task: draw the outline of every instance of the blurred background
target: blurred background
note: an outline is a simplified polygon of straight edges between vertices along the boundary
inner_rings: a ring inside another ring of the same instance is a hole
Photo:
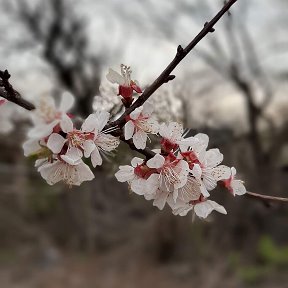
[[[143,198],[129,193],[126,185],[116,182],[113,175],[120,164],[128,164],[132,156],[125,145],[121,146],[117,155],[95,171],[95,180],[72,190],[61,184],[49,187],[34,169],[32,160],[25,158],[21,147],[30,126],[29,112],[10,104],[0,106],[0,288],[41,288],[148,287],[245,287],[288,287],[288,205],[277,203],[266,203],[246,197],[233,197],[220,191],[215,194],[215,199],[225,206],[228,212],[227,216],[213,214],[207,221],[191,221],[191,217],[175,217],[168,208],[161,212]],[[78,99],[73,113],[84,117],[98,107],[105,108],[115,115],[121,111],[120,103],[105,78],[109,66],[117,70],[122,62],[133,69],[133,79],[137,79],[144,88],[156,78],[174,56],[178,45],[186,46],[204,25],[223,5],[223,1],[210,0],[105,0],[45,0],[0,0],[0,70],[8,69],[12,76],[11,84],[28,99],[32,101],[43,95],[52,95],[57,99],[66,90]],[[235,166],[251,192],[288,197],[288,52],[288,1],[239,0],[227,15],[217,24],[215,33],[210,33],[175,70],[176,79],[166,84],[152,97],[158,117],[163,121],[171,119],[181,122],[194,134],[199,131],[210,135],[211,147],[218,147],[224,155],[224,164]]]

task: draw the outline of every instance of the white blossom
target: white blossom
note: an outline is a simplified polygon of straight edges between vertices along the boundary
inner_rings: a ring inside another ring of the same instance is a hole
[[[184,130],[182,125],[176,122],[171,122],[167,124],[163,123],[160,127],[159,133],[162,137],[161,145],[163,149],[167,152],[174,151],[179,147],[181,150],[185,150],[195,142],[194,137],[191,137],[185,138],[183,134]]]
[[[136,157],[134,157],[131,162],[131,166],[127,165],[121,166],[119,167],[119,171],[115,173],[116,179],[120,182],[128,182],[132,191],[139,195],[153,194],[157,190],[158,186],[158,175],[149,173],[149,167],[146,166],[143,159]]]
[[[40,139],[48,136],[52,133],[54,128],[62,121],[63,117],[67,116],[67,112],[71,109],[74,104],[75,99],[71,94],[67,93],[63,93],[61,99],[59,107],[56,107],[55,101],[53,97],[48,96],[44,97],[41,97],[40,101],[35,105],[36,107],[35,111],[32,112],[32,119],[34,126],[28,133],[28,137]]]
[[[108,133],[113,131],[113,127],[107,130],[103,130],[108,121],[110,117],[109,113],[105,111],[98,111],[89,116],[86,120],[82,127],[82,131],[84,129],[87,131],[93,128],[94,137],[93,140],[95,146],[91,154],[91,160],[93,167],[95,167],[102,164],[103,161],[100,152],[104,153],[108,153],[113,151],[119,146],[120,142],[119,138],[113,136]]]
[[[165,157],[157,153],[155,156],[147,161],[147,165],[149,168],[156,169],[159,174],[159,189],[165,192],[172,193],[175,202],[179,194],[179,188],[184,187],[187,182],[187,178],[189,171],[189,167],[187,162],[181,159],[177,159],[173,154],[169,154],[169,155]]]
[[[120,95],[125,99],[131,99],[134,91],[138,93],[142,93],[142,91],[137,82],[138,81],[132,81],[131,79],[131,75],[132,71],[131,71],[130,67],[127,66],[123,64],[121,64],[121,74],[110,68],[108,73],[106,76],[107,80],[114,84],[115,83],[119,85],[119,90],[118,95]]]
[[[203,196],[207,197],[210,195],[208,191],[215,189],[219,180],[227,179],[230,175],[230,168],[224,165],[219,165],[223,160],[223,154],[217,148],[206,151],[208,144],[209,139],[207,135],[203,134],[197,134],[194,138],[195,142],[191,145],[189,150],[181,153],[182,155],[187,161],[191,170],[191,174],[199,181],[201,189]]]
[[[236,179],[235,178],[236,172],[237,172],[235,168],[233,167],[231,167],[231,176],[227,179],[223,180],[224,185],[234,196],[237,195],[243,195],[247,192],[245,187],[243,183],[244,183],[243,181]]]
[[[147,101],[144,105],[137,108],[128,116],[127,121],[124,127],[124,132],[125,140],[133,139],[134,146],[138,149],[144,149],[146,146],[147,138],[148,138],[147,134],[149,133],[153,134],[157,134],[159,130],[159,126],[157,121],[151,117],[153,110],[153,106]]]
[[[174,215],[185,216],[186,216],[189,211],[194,210],[195,214],[200,218],[206,219],[211,213],[214,210],[222,214],[227,214],[227,212],[225,208],[214,201],[205,199],[204,199],[190,203],[186,203],[182,201],[178,200],[175,204],[171,201],[168,200],[168,202],[172,207],[172,211]]]
[[[62,181],[70,186],[73,185],[79,186],[82,182],[87,181],[91,181],[94,177],[94,175],[90,169],[88,165],[86,165],[80,158],[77,162],[72,165],[64,161],[58,160],[51,163],[46,163],[40,166],[38,170],[43,178],[46,180],[49,185],[53,185],[58,182]]]
[[[71,156],[72,150],[75,155],[75,160],[80,159],[84,156],[86,157],[90,157],[91,153],[95,148],[95,145],[93,141],[94,135],[94,128],[88,129],[84,129],[89,126],[89,122],[87,125],[86,121],[92,119],[88,117],[84,122],[82,126],[81,130],[75,129],[72,121],[67,115],[63,115],[60,125],[61,130],[66,134],[66,138],[57,133],[52,133],[49,137],[47,143],[47,147],[55,154],[59,154],[62,150],[66,142],[68,146],[66,154],[69,152]]]

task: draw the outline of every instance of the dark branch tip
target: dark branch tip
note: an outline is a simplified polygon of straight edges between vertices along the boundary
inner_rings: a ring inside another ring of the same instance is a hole
[[[208,31],[211,33],[215,32],[215,28],[211,27],[212,28]],[[205,27],[210,23],[207,22],[205,22],[204,27]]]
[[[177,47],[177,55],[181,55],[184,51],[183,47],[180,45]]]
[[[165,80],[164,82],[166,83],[173,80],[173,78],[174,80],[176,76],[174,75],[169,75]]]
[[[11,76],[8,71],[7,68],[4,72],[3,77],[4,79],[8,80]]]

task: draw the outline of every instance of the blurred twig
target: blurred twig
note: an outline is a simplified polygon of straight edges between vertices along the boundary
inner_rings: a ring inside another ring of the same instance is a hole
[[[164,84],[176,77],[170,74],[195,46],[208,34],[215,31],[213,27],[230,8],[238,0],[231,0],[225,2],[223,7],[210,22],[206,22],[203,28],[195,38],[189,43],[187,47],[183,48],[179,45],[175,57],[154,82],[146,88],[142,95],[136,100],[132,106],[125,110],[125,112],[116,120],[110,123],[106,127],[106,129],[115,126],[120,128],[126,123],[125,117],[137,108],[144,104],[154,92]],[[32,110],[35,109],[34,105],[20,97],[22,96],[15,90],[9,82],[10,75],[6,69],[3,73],[0,69],[0,79],[1,77],[0,87],[4,88],[2,93],[0,89],[0,96],[28,110]],[[142,150],[135,147],[131,140],[126,140],[121,134],[120,139],[124,142],[129,145],[130,149],[138,152],[148,158],[154,157],[155,153],[147,148]],[[269,196],[251,192],[247,192],[247,196],[257,198],[266,201],[273,201],[288,202],[288,198]],[[119,130],[111,133],[112,134],[117,134],[119,137]]]
[[[223,8],[214,16],[210,22],[206,22],[203,28],[195,38],[184,48],[180,45],[178,46],[176,55],[170,63],[159,76],[151,85],[147,87],[141,96],[134,102],[132,106],[125,110],[125,112],[116,120],[112,123],[108,124],[106,128],[109,128],[113,126],[117,126],[121,127],[126,123],[125,117],[137,108],[144,104],[154,92],[164,84],[170,80],[174,79],[174,75],[170,74],[178,65],[191,51],[206,35],[214,31],[214,26],[221,18],[231,7],[231,6],[237,2],[237,0],[230,0],[224,4]]]
[[[7,70],[4,71],[0,70],[0,96],[8,100],[9,101],[14,103],[28,110],[32,110],[36,107],[31,103],[21,97],[20,93],[14,89],[12,85],[8,82],[11,76]]]
[[[260,194],[247,191],[246,195],[251,198],[259,198],[257,199],[267,201],[270,202],[268,201],[284,202],[288,202],[288,198],[280,197],[271,196],[267,195]]]

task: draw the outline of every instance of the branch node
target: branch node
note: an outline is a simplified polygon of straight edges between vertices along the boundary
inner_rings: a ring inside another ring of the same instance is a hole
[[[170,81],[173,81],[171,80],[175,79],[176,76],[174,75],[169,75],[165,80],[164,82],[167,83]]]
[[[211,33],[215,32],[215,28],[212,27],[209,31]],[[205,22],[204,27],[205,27],[210,23],[207,22]]]
[[[35,106],[27,100],[23,99],[22,98],[19,92],[15,90],[11,84],[10,85],[9,79],[11,76],[8,71],[7,68],[5,71],[1,71],[0,69],[0,86],[2,87],[0,93],[0,97],[2,97],[8,100],[9,101],[14,103],[24,108],[24,109],[31,110],[35,109]]]
[[[182,55],[184,51],[183,47],[180,45],[177,47],[177,56]]]

